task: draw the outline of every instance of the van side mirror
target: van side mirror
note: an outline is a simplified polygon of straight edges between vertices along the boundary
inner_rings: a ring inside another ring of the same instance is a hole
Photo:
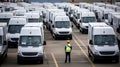
[[[89,44],[91,44],[92,46],[93,43],[91,39],[89,42]]]
[[[6,40],[5,42],[4,40],[3,45],[7,45]]]
[[[81,19],[80,22],[81,24]]]
[[[54,28],[54,25],[51,26]]]
[[[45,42],[44,40],[43,45],[46,45],[46,41]]]
[[[73,24],[72,27],[73,29]]]
[[[101,18],[104,19],[104,17]]]

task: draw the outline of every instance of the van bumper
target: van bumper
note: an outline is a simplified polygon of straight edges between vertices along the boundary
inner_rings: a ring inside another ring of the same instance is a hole
[[[0,54],[0,60],[2,58],[2,54]]]
[[[17,47],[18,46],[18,42],[14,42],[8,41],[8,47]]]
[[[119,59],[119,55],[110,56],[106,56],[94,55],[95,59],[100,60],[114,60]]]
[[[63,38],[72,39],[72,34],[67,35],[63,35],[55,34],[55,37],[58,38]]]
[[[88,33],[88,29],[86,28],[81,28],[81,31],[84,33]]]
[[[17,56],[17,60],[22,61],[38,61],[43,60],[43,55],[41,55],[34,57],[25,57],[18,55]]]

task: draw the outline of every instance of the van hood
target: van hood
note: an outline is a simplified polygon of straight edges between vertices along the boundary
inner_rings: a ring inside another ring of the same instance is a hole
[[[43,46],[38,46],[40,47],[36,46],[38,47],[28,46],[23,46],[25,47],[22,46],[18,46],[18,52],[43,52]]]
[[[18,33],[12,34],[8,33],[7,35],[7,39],[12,38],[19,38],[20,34]]]
[[[118,50],[118,46],[117,45],[109,46],[110,45],[98,46],[96,45],[94,46],[95,50],[100,51],[114,51]]]
[[[56,31],[65,31],[63,32],[67,31],[71,31],[73,29],[71,28],[55,28]]]
[[[55,28],[54,33],[59,34],[61,32],[66,32],[67,34],[71,34],[72,32],[72,28]]]

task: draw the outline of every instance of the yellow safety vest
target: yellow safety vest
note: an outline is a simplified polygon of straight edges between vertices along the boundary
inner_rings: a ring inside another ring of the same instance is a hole
[[[71,52],[71,47],[70,49],[71,45],[69,44],[67,45],[66,46],[66,52]]]

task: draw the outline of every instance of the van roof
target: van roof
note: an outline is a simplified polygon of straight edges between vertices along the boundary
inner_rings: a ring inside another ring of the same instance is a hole
[[[3,35],[3,30],[2,32],[3,28],[4,27],[0,27],[0,36]]]
[[[41,31],[40,28],[36,27],[22,27],[20,34],[20,36],[27,36],[25,35],[30,36],[40,36],[41,35]]]
[[[105,34],[109,35],[107,34],[111,35],[115,35],[115,33],[112,27],[108,26],[109,27],[93,27],[94,32],[92,33],[95,35],[107,35]]]
[[[23,25],[27,23],[27,22],[26,18],[21,18],[23,17],[19,18],[11,18],[8,25]]]
[[[109,14],[116,15],[120,15],[120,12],[112,12]]]
[[[68,16],[56,16],[55,19],[55,21],[70,21]]]
[[[13,17],[13,13],[11,12],[2,12],[4,13],[0,13],[0,18],[12,18]]]
[[[82,17],[85,16],[85,17],[88,16],[94,16],[95,18],[95,14],[92,12],[82,12]]]
[[[95,22],[94,23],[90,23],[88,24],[92,27],[104,27],[109,26],[104,22]]]
[[[0,27],[7,26],[7,23],[0,23]]]
[[[120,15],[114,15],[114,17],[118,18],[119,19],[120,19]]]
[[[29,12],[24,15],[28,18],[39,18],[40,17],[39,13],[36,12],[36,13]]]
[[[24,25],[26,26],[24,27],[43,27],[43,23],[28,23]]]

